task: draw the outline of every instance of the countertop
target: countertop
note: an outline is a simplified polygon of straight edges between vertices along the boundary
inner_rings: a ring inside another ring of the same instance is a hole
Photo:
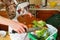
[[[49,6],[45,7],[35,8],[29,8],[29,10],[56,10],[60,11],[60,5],[55,6],[57,7],[52,8]]]

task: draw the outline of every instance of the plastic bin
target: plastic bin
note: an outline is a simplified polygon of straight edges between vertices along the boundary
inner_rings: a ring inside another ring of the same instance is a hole
[[[46,24],[48,28],[49,33],[50,31],[50,36],[45,40],[56,40],[57,36],[57,32],[58,32],[56,28],[51,25],[47,24]],[[35,38],[32,33],[28,33],[28,37],[32,40],[39,40]]]

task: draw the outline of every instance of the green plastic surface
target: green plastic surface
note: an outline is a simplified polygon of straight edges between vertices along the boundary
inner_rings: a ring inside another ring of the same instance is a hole
[[[32,40],[38,40],[38,38],[34,35],[30,33],[28,33],[28,37]]]
[[[47,19],[46,22],[48,24],[50,24],[56,27],[60,26],[60,14],[54,14],[54,15]]]

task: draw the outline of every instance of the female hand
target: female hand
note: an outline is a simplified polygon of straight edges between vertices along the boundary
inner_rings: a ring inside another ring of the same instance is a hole
[[[24,33],[26,28],[26,31],[28,29],[27,26],[21,23],[14,21],[12,23],[11,21],[11,26],[14,30],[15,31],[18,33]]]
[[[25,32],[25,28],[27,30],[28,29],[27,26],[21,23],[8,19],[1,16],[0,17],[0,24],[9,25],[14,29],[12,30],[14,30],[19,33],[21,33]]]

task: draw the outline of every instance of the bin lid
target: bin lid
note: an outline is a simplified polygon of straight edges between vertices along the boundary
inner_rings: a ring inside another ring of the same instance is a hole
[[[56,27],[60,26],[60,13],[57,13],[55,14],[46,20],[46,23],[49,24],[50,24]]]

